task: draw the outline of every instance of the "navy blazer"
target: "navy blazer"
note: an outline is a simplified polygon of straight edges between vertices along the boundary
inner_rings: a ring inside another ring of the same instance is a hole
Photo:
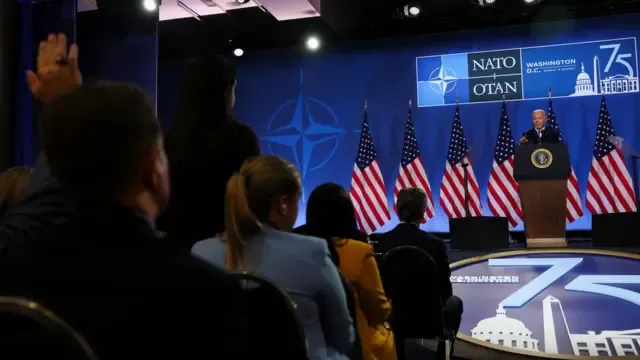
[[[539,140],[536,129],[531,129],[525,132],[521,135],[527,139],[527,141],[525,144],[553,143],[557,143],[561,142],[560,134],[554,129],[547,126],[542,131],[542,141]]]
[[[74,207],[63,194],[59,182],[51,175],[45,155],[41,154],[38,159],[24,192],[24,197],[22,201],[3,215],[0,221],[0,252],[10,251],[13,245],[19,245],[24,241],[39,235],[46,229],[52,225],[63,223],[72,215]]]

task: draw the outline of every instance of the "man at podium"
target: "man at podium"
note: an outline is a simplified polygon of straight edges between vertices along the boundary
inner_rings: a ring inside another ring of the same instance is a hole
[[[520,140],[519,144],[522,144],[560,143],[560,136],[557,130],[546,126],[547,119],[545,110],[538,109],[533,111],[532,118],[533,128],[528,131],[524,132]]]

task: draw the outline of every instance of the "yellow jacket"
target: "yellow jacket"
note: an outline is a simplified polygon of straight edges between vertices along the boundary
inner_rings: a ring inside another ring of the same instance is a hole
[[[351,285],[355,293],[358,332],[361,340],[364,360],[397,360],[393,335],[386,322],[391,312],[391,305],[385,294],[372,247],[365,243],[359,241],[346,239],[333,239],[340,257],[340,269]]]

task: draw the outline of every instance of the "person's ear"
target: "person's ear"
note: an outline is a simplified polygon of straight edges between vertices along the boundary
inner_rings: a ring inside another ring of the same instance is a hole
[[[162,150],[159,146],[153,146],[148,152],[145,158],[141,176],[143,186],[148,189],[153,189],[157,188],[162,180],[161,177],[167,172],[168,162]]]

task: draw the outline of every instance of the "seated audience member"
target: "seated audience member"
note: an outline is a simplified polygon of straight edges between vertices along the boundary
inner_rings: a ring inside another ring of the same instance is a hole
[[[351,350],[354,339],[354,332],[338,270],[332,262],[328,247],[324,240],[290,233],[296,220],[301,189],[299,174],[293,165],[276,156],[259,156],[248,160],[237,173],[232,176],[227,185],[225,204],[225,219],[226,231],[223,236],[198,242],[192,249],[193,254],[215,265],[222,266],[234,271],[244,271],[266,278],[287,292],[294,301],[307,338],[309,359],[313,360],[332,359],[348,359],[345,355]]]
[[[32,170],[30,167],[13,167],[0,174],[0,216],[3,216],[7,211],[9,209],[16,205],[22,200],[22,196]]]
[[[65,197],[62,193],[58,181],[51,175],[47,161],[44,155],[40,154],[23,193],[23,199],[18,205],[3,215],[0,224],[0,251],[6,253],[17,238],[25,239],[39,235],[50,226],[66,221],[73,212],[72,204]],[[82,76],[78,67],[78,49],[76,45],[71,45],[67,51],[67,40],[64,34],[55,35],[50,33],[47,40],[42,42],[39,47],[37,61],[38,66],[35,72],[27,71],[27,83],[35,99],[39,100],[41,104],[45,104],[61,93],[75,89],[82,84]],[[58,61],[63,58],[67,61]]]
[[[355,229],[355,230],[349,238],[355,240],[366,243],[369,243],[369,236],[364,232],[358,229]],[[293,232],[296,233],[306,235],[310,235],[309,233],[308,224],[304,224],[293,229]]]
[[[246,159],[259,154],[259,146],[257,137],[251,128],[240,123],[232,113],[235,102],[236,75],[235,70],[227,61],[217,57],[203,57],[189,67],[184,76],[178,99],[177,109],[173,123],[166,135],[167,154],[171,165],[171,190],[172,196],[167,210],[158,221],[158,229],[168,233],[168,241],[176,242],[189,251],[197,241],[215,236],[224,232],[224,197],[227,182],[233,173],[238,171]]]
[[[406,188],[399,192],[397,200],[397,211],[401,223],[392,230],[379,236],[377,250],[384,254],[397,247],[404,246],[412,246],[420,248],[429,254],[437,264],[439,274],[440,292],[445,310],[445,322],[454,332],[459,329],[463,307],[461,299],[456,296],[452,295],[452,286],[450,280],[451,275],[446,246],[442,240],[420,229],[419,226],[427,206],[427,197],[424,191],[418,188]]]
[[[0,264],[0,272],[7,274],[0,283],[0,295],[25,297],[41,303],[65,320],[86,337],[100,359],[152,358],[200,359],[204,353],[222,359],[242,358],[246,349],[243,317],[237,307],[243,295],[239,283],[230,275],[168,245],[155,235],[154,220],[166,205],[169,195],[168,163],[164,151],[161,130],[148,97],[136,87],[120,84],[86,86],[58,96],[46,105],[40,119],[43,148],[51,171],[76,210],[65,223],[54,226],[19,251],[7,255]]]
[[[393,334],[386,326],[386,321],[391,312],[391,304],[385,295],[376,261],[371,246],[351,238],[360,232],[357,227],[354,207],[348,194],[344,188],[334,183],[325,183],[314,189],[308,200],[306,213],[308,234],[325,239],[332,254],[333,261],[341,270],[349,282],[354,292],[356,301],[356,322],[363,350],[363,359],[368,360],[374,359],[383,360],[396,359]]]

